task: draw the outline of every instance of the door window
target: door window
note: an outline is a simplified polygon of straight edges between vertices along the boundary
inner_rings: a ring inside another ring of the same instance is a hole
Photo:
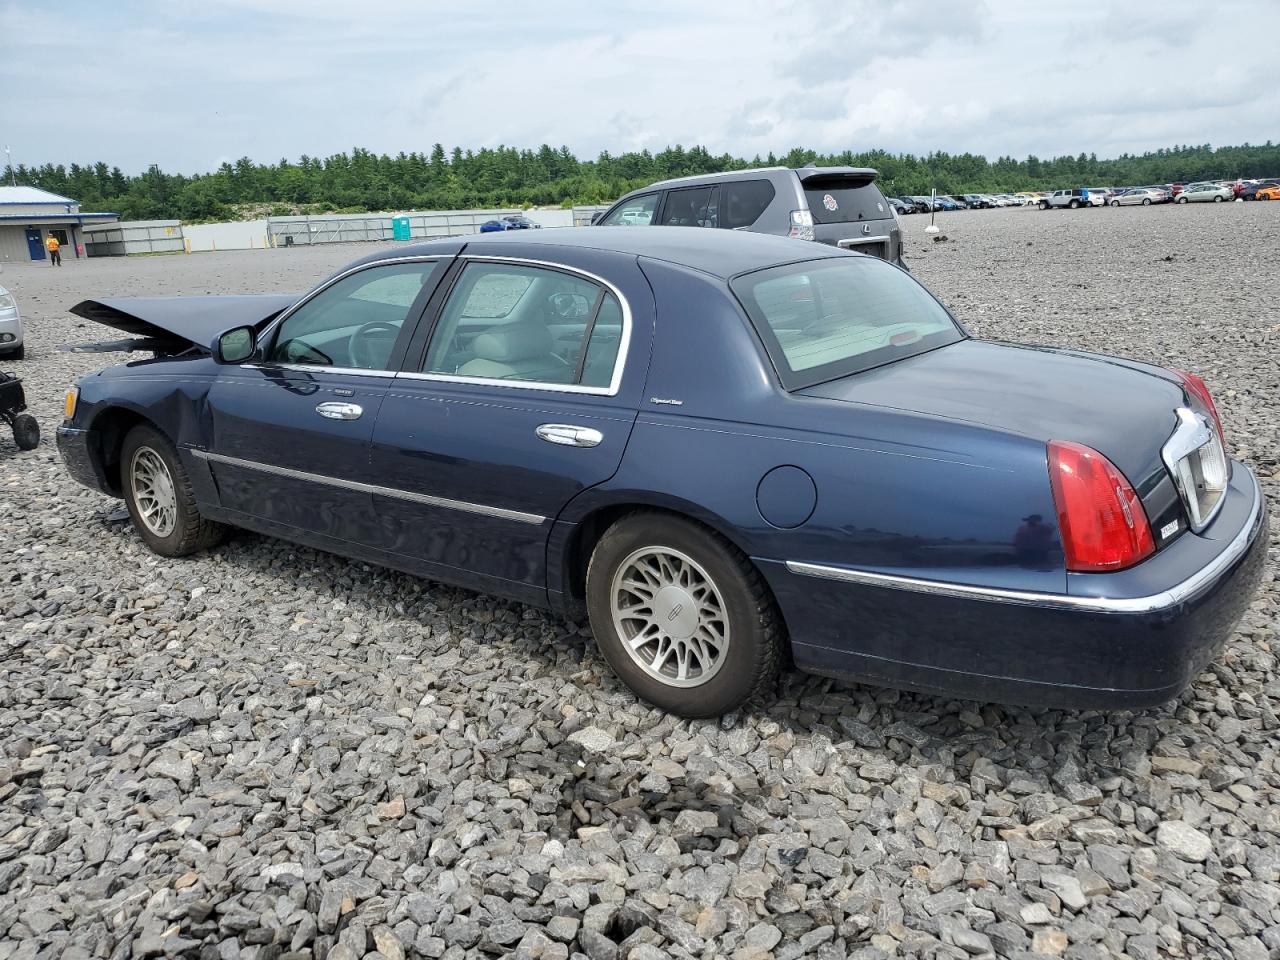
[[[565,386],[610,387],[624,331],[622,307],[613,293],[592,281],[558,270],[504,263],[470,262],[464,267],[440,314],[421,371],[444,376]]]
[[[746,228],[752,226],[760,217],[773,199],[775,194],[774,186],[767,180],[747,180],[735,182],[730,182],[723,185],[725,200],[725,216],[723,226],[729,229]]]
[[[268,362],[373,370],[388,370],[392,350],[406,320],[417,312],[412,310],[436,265],[436,261],[416,261],[374,267],[354,273],[334,283],[303,304],[283,321],[267,354]]]
[[[659,195],[655,193],[632,198],[617,207],[601,220],[601,225],[620,225],[629,226],[648,225],[652,223]]]
[[[668,191],[660,222],[665,225],[701,227],[718,227],[718,199],[719,187],[698,187]]]

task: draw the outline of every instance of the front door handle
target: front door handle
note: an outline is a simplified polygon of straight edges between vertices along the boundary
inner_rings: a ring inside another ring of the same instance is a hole
[[[349,421],[359,419],[363,413],[363,409],[359,404],[340,402],[324,402],[317,405],[315,409],[321,416],[329,419]]]
[[[536,432],[541,439],[554,444],[581,447],[593,447],[599,445],[603,440],[603,434],[596,429],[564,424],[544,424],[537,427]]]

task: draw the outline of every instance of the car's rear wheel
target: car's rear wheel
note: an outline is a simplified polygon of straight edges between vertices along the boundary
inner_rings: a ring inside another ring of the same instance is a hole
[[[606,532],[593,551],[588,568],[586,594],[590,623],[600,648],[617,675],[643,699],[671,713],[690,718],[719,716],[752,700],[764,699],[776,686],[783,644],[781,621],[772,598],[761,577],[742,554],[717,534],[686,520],[666,514],[646,511],[625,516]]]
[[[133,428],[125,438],[121,453],[122,488],[130,516],[136,530],[150,549],[161,555],[170,557],[185,556],[216,545],[223,537],[225,528],[220,524],[204,519],[199,513],[190,480],[173,446],[165,436],[149,425],[140,425]]]
[[[1076,200],[1071,200],[1068,206],[1072,209],[1077,209],[1079,206],[1079,202]]]

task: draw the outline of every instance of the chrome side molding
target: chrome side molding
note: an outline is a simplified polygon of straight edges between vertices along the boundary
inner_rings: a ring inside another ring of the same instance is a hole
[[[388,487],[363,483],[225,455],[190,447],[190,452],[199,459],[269,474],[382,496],[448,509],[472,513],[534,525],[543,523],[547,518],[543,516],[487,505],[455,500]]]
[[[1220,553],[1207,565],[1181,582],[1159,593],[1138,597],[1096,597],[1003,589],[893,575],[858,569],[786,560],[785,566],[792,574],[945,597],[1109,614],[1145,614],[1172,607],[1192,598],[1216,580],[1245,553],[1266,516],[1261,490],[1251,472],[1237,464],[1238,468],[1246,471],[1252,484],[1253,499],[1247,521]]]

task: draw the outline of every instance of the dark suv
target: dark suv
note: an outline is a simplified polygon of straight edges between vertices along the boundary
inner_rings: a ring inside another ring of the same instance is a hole
[[[901,232],[892,208],[875,183],[877,171],[867,168],[807,166],[799,169],[779,167],[744,170],[666,180],[629,193],[593,221],[602,225],[637,226],[670,225],[744,230],[817,241],[869,254],[901,264]]]

